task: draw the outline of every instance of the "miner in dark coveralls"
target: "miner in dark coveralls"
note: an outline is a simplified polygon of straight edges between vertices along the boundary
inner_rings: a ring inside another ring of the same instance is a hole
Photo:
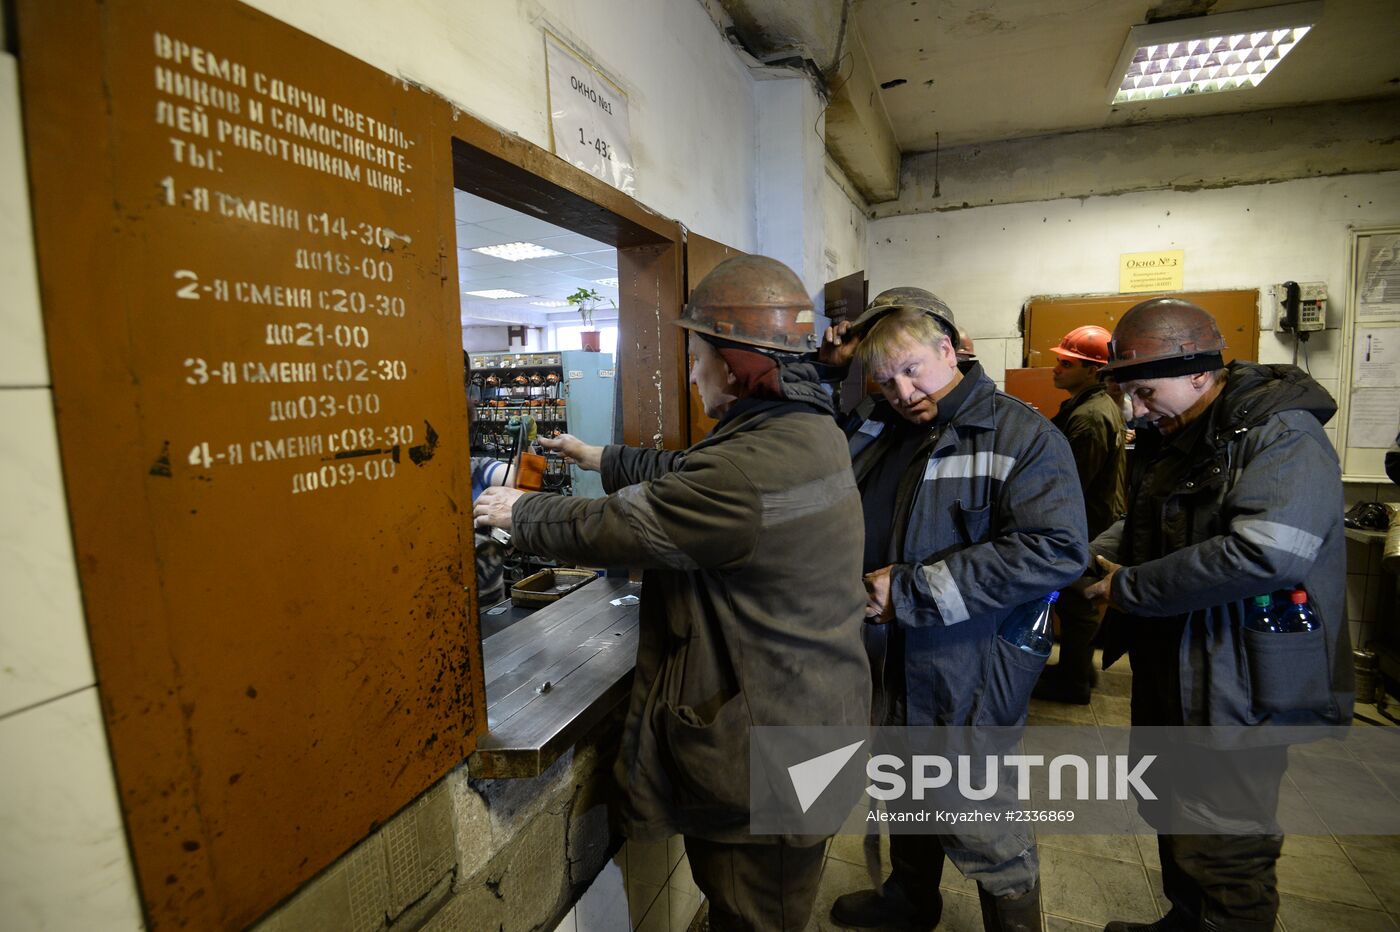
[[[1138,430],[1130,474],[1126,516],[1090,544],[1104,575],[1085,595],[1107,600],[1105,666],[1127,650],[1133,671],[1131,714],[1135,755],[1147,740],[1162,758],[1190,750],[1194,764],[1150,785],[1157,800],[1140,800],[1139,811],[1157,831],[1169,914],[1154,923],[1111,922],[1107,932],[1190,930],[1272,931],[1279,905],[1274,868],[1283,843],[1274,818],[1289,742],[1299,732],[1270,727],[1344,725],[1351,719],[1353,685],[1349,636],[1343,613],[1345,576],[1343,498],[1338,458],[1322,427],[1337,409],[1328,393],[1296,366],[1221,361],[1225,342],[1214,320],[1203,308],[1176,298],[1159,298],[1130,308],[1115,328],[1105,375],[1114,379],[1149,426]],[[1307,633],[1277,633],[1247,629],[1243,624],[1247,599],[1303,587],[1321,626]]]
[[[876,664],[879,724],[921,726],[1018,726],[1025,721],[1030,694],[1045,662],[998,637],[999,625],[1014,609],[1074,581],[1088,562],[1084,507],[1069,446],[1061,431],[1026,404],[999,391],[974,359],[958,366],[954,315],[940,298],[920,288],[899,288],[880,293],[854,324],[828,332],[821,355],[828,364],[842,365],[856,351],[884,397],[862,405],[849,429],[853,467],[860,488],[866,533],[864,558],[871,630],[885,636],[884,657]],[[1009,830],[1000,834],[895,834],[891,840],[892,874],[881,890],[851,892],[837,899],[830,917],[841,926],[935,928],[943,905],[938,890],[945,855],[978,884],[985,927],[992,932],[1040,930],[1038,854],[1032,832]]]
[[[1070,393],[1051,421],[1069,440],[1084,497],[1089,539],[1093,540],[1123,515],[1126,473],[1125,424],[1118,404],[1110,395],[1097,375],[1108,359],[1109,331],[1093,324],[1072,329],[1051,352],[1058,358],[1053,371],[1054,386]],[[1060,622],[1059,662],[1047,667],[1032,697],[1075,704],[1089,704],[1094,679],[1092,642],[1099,626],[1100,609],[1084,597],[1083,591],[1092,580],[1085,577],[1063,590],[1054,608]]]
[[[513,529],[515,546],[572,563],[644,567],[638,655],[619,761],[624,833],[647,841],[683,834],[694,879],[709,901],[711,930],[802,930],[808,919],[821,871],[826,839],[750,835],[749,728],[774,725],[867,725],[871,677],[860,634],[866,599],[861,582],[862,516],[845,442],[814,366],[797,358],[812,345],[812,307],[797,276],[776,260],[747,256],[725,260],[697,286],[680,325],[690,331],[691,377],[716,427],[687,451],[587,446],[571,437],[544,443],[601,472],[607,496],[598,500],[488,488],[475,505],[476,522]]]

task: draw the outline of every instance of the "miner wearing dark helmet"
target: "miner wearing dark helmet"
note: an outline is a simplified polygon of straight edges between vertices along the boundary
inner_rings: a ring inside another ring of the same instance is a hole
[[[1008,731],[1025,722],[1032,688],[1044,665],[1044,656],[1023,652],[999,635],[1000,626],[1018,607],[1046,596],[1079,577],[1088,559],[1084,509],[1069,445],[1064,435],[1033,408],[999,391],[975,360],[958,363],[954,314],[945,302],[923,288],[901,287],[881,292],[854,323],[829,329],[820,356],[837,366],[857,353],[883,396],[849,425],[852,465],[860,488],[866,529],[864,563],[868,596],[866,639],[876,680],[877,725]],[[843,927],[933,929],[942,915],[939,882],[946,858],[977,884],[985,929],[991,932],[1029,932],[1040,929],[1039,856],[1033,832],[1023,826],[978,833],[940,826],[937,834],[890,834],[891,875],[881,888],[845,893],[832,904],[831,919]]]
[[[750,835],[750,727],[781,725],[866,726],[869,715],[869,666],[859,638],[866,598],[861,582],[862,517],[845,441],[814,367],[797,356],[812,346],[812,306],[797,275],[776,260],[747,255],[723,261],[697,285],[679,325],[688,332],[692,376],[708,415],[719,420],[709,435],[685,451],[587,446],[569,435],[543,444],[602,474],[606,498],[589,499],[488,488],[474,506],[477,523],[510,528],[519,549],[585,564],[644,568],[637,658],[618,765],[623,831],[631,839],[656,842],[681,833],[695,881],[708,900],[711,930],[801,930],[806,926],[821,873],[825,837]]]
[[[1207,310],[1177,298],[1156,298],[1133,306],[1116,325],[1103,375],[1115,380],[1149,426],[1137,431],[1125,517],[1090,543],[1103,577],[1085,591],[1110,606],[1104,625],[1106,668],[1126,650],[1132,663],[1132,753],[1139,759],[1149,747],[1163,759],[1190,746],[1195,764],[1151,785],[1155,800],[1139,799],[1139,812],[1157,831],[1169,914],[1154,923],[1112,922],[1106,930],[1222,930],[1261,932],[1273,929],[1278,906],[1274,867],[1283,843],[1275,816],[1288,743],[1306,728],[1349,723],[1352,709],[1351,650],[1343,612],[1345,564],[1342,491],[1338,458],[1322,427],[1337,410],[1332,397],[1296,366],[1221,361],[1226,342]],[[1287,634],[1245,625],[1247,602],[1292,602],[1300,597],[1310,604],[1318,625]]]

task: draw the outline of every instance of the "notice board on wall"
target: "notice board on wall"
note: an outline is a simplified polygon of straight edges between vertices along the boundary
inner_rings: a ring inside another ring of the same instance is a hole
[[[1339,394],[1338,438],[1345,478],[1361,481],[1390,482],[1384,467],[1385,452],[1395,443],[1400,429],[1400,226],[1352,231],[1350,276],[1343,332],[1343,356]]]
[[[1125,312],[1140,302],[1159,297],[1173,297],[1192,302],[1205,309],[1214,317],[1226,341],[1226,348],[1222,355],[1226,364],[1236,358],[1252,360],[1258,357],[1258,291],[1251,289],[1190,292],[1088,296],[1040,296],[1029,299],[1025,306],[1024,352],[1027,367],[1054,366],[1055,358],[1051,351],[1070,330],[1082,325],[1097,324],[1111,332]]]
[[[45,319],[65,478],[99,688],[148,922],[154,928],[238,928],[248,924],[464,759],[485,723],[479,640],[471,606],[470,499],[453,243],[450,108],[438,99],[230,0],[56,3],[19,3],[22,87]]]

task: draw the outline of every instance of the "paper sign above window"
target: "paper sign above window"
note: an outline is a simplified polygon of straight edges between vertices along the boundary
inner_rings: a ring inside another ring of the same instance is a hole
[[[1184,250],[1172,251],[1120,254],[1120,293],[1165,292],[1184,290]]]
[[[631,149],[627,96],[582,57],[547,31],[545,35],[548,92],[551,117],[551,147],[556,155],[611,184],[629,195],[636,196],[635,169]]]

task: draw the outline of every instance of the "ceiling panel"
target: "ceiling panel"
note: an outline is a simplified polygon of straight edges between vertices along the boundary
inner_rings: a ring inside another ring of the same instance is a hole
[[[463,191],[455,191],[458,246],[458,274],[461,291],[508,289],[526,294],[521,299],[485,299],[463,295],[461,304],[464,327],[473,321],[481,325],[499,325],[510,322],[541,326],[549,322],[548,313],[560,310],[540,307],[531,302],[546,300],[562,300],[580,287],[592,288],[603,295],[605,302],[616,299],[618,290],[597,284],[597,279],[616,276],[616,250],[606,244],[572,232]],[[558,256],[514,262],[474,252],[471,248],[519,241],[532,242],[562,253]],[[565,307],[564,322],[577,318],[576,313]],[[612,310],[599,309],[600,316]]]
[[[564,255],[560,256],[528,260],[521,264],[538,270],[556,272],[571,272],[577,270],[590,270],[597,267],[589,262],[573,255]]]
[[[522,241],[538,242],[539,239],[559,235],[559,228],[540,219],[517,213],[512,216],[481,222],[477,226],[495,232],[503,243]]]
[[[1144,23],[1150,0],[1083,0],[1073,3],[1047,3],[1042,0],[865,0],[855,6],[858,25],[879,83],[902,82],[878,92],[903,153],[933,150],[936,140],[945,147],[1126,124],[1400,94],[1400,54],[1396,50],[1397,0],[1326,0],[1320,22],[1263,84],[1248,91],[1195,95],[1111,107],[1106,100],[1109,77],[1131,26]],[[1220,0],[1197,4],[1216,14],[1276,5],[1258,0]]]
[[[498,231],[492,230],[477,224],[462,224],[458,223],[456,232],[459,248],[472,248],[496,245],[514,241],[510,238]]]
[[[456,218],[459,223],[479,223],[484,221],[508,217],[516,213],[510,208],[456,189],[454,196]]]

